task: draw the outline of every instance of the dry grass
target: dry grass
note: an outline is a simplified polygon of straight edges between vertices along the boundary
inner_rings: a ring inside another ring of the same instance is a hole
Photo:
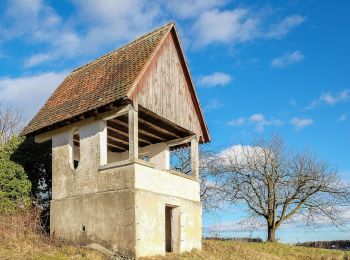
[[[294,259],[303,260],[305,259],[312,260],[320,259],[325,260],[337,259],[342,260],[350,260],[350,252],[347,252],[335,250],[319,249],[300,247],[274,243],[257,243],[233,241],[223,241],[205,240],[203,244],[203,250],[199,251],[194,251],[190,253],[185,253],[180,255],[172,254],[168,254],[165,256],[142,258],[145,260],[159,260],[164,259],[168,260],[183,259],[196,259],[215,260],[219,259],[246,260],[290,260]]]
[[[51,239],[47,236],[43,236],[41,227],[38,223],[39,216],[39,212],[34,209],[30,210],[19,210],[14,214],[0,214],[0,259],[105,259],[102,255],[94,251],[88,249],[71,246],[66,245],[60,241]]]

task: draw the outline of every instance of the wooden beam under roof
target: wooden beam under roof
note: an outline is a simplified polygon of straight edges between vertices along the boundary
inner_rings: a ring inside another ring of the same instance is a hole
[[[113,139],[120,140],[120,141],[125,143],[128,144],[129,140],[128,136],[126,135],[125,135],[119,131],[116,130],[116,129],[109,127],[107,127],[108,131],[107,132],[107,136]]]
[[[119,140],[126,143],[129,143],[129,139],[128,135],[123,132],[113,128],[109,127],[108,128],[108,137],[114,138],[115,140]],[[151,142],[147,141],[144,140],[139,138],[138,142],[139,144],[139,146],[143,147],[151,144]]]
[[[161,125],[164,130],[171,132],[176,135],[178,136],[178,138],[187,136],[191,134],[191,131],[185,129],[170,121],[166,119],[161,117],[155,113],[144,108],[140,108],[142,109],[139,109],[139,118],[140,118],[148,122],[153,125]]]
[[[162,128],[162,125],[160,121],[156,124],[149,123],[145,120],[139,116],[138,120],[139,122],[139,130],[148,134],[152,134],[159,137],[163,139],[163,141],[167,141],[177,137],[177,135],[173,133]],[[120,116],[120,117],[113,119],[121,123],[123,123],[124,126],[128,126],[127,121],[128,123],[128,118],[124,116]]]
[[[150,129],[153,132],[157,133],[158,136],[160,132],[164,138],[164,136],[167,136],[167,140],[170,140],[174,138],[178,138],[183,137],[169,130],[164,129],[162,124],[159,121],[158,124],[152,123],[147,120],[142,119],[144,118],[139,118],[139,126],[143,128],[141,129],[148,129],[148,133]]]
[[[190,135],[192,136],[188,136],[183,138],[172,140],[168,142],[167,143],[169,147],[177,146],[186,145],[189,143],[191,143],[194,138],[195,140],[195,135]]]
[[[110,144],[108,144],[107,147],[108,147],[108,151],[115,152],[124,152],[125,150],[114,145]]]
[[[163,134],[158,132],[156,133],[151,133],[144,129],[140,123],[139,121],[139,140],[148,141],[146,142],[154,143],[163,142],[169,140],[171,137],[163,135]],[[128,123],[124,121],[128,119],[126,118],[115,118],[111,120],[111,126],[112,125],[121,130],[126,131],[128,130]]]
[[[122,150],[126,151],[130,148],[128,148],[128,144],[123,143],[118,140],[112,139],[109,137],[108,138],[108,145],[110,145],[120,149],[124,149]]]
[[[117,121],[113,119],[107,121],[107,126],[108,130],[112,131],[116,133],[124,136],[128,138],[129,136],[128,131],[128,127],[126,123],[120,123]],[[139,141],[141,144],[141,146],[150,145],[148,144],[159,142],[159,138],[157,139],[153,138],[149,138],[139,131]]]
[[[115,137],[111,135],[108,135],[107,137],[107,141],[112,140],[116,142],[118,142],[127,146],[128,146],[129,142],[126,140],[122,140],[124,139],[118,138],[121,136]]]

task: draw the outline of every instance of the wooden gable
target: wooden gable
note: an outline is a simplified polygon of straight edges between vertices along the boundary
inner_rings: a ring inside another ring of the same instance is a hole
[[[210,141],[207,127],[204,121],[202,113],[189,71],[176,33],[175,28],[173,28],[160,44],[158,49],[135,87],[130,94],[130,98],[141,106],[174,123],[196,134],[201,143]]]

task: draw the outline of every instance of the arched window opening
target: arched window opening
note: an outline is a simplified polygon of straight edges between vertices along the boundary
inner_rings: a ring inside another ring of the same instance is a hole
[[[80,158],[80,136],[78,130],[75,133],[74,131],[73,140],[73,155],[72,157],[73,161],[73,165],[74,169],[78,169],[77,168],[79,164]]]

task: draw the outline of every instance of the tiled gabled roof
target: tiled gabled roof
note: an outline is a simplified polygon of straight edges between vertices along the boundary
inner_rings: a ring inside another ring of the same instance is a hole
[[[127,97],[127,93],[147,63],[151,58],[153,53],[161,41],[174,26],[174,23],[170,23],[155,30],[120,48],[105,55],[90,63],[72,71],[59,86],[40,110],[24,129],[21,134],[26,135],[33,133],[61,122],[78,116],[121,99]]]

